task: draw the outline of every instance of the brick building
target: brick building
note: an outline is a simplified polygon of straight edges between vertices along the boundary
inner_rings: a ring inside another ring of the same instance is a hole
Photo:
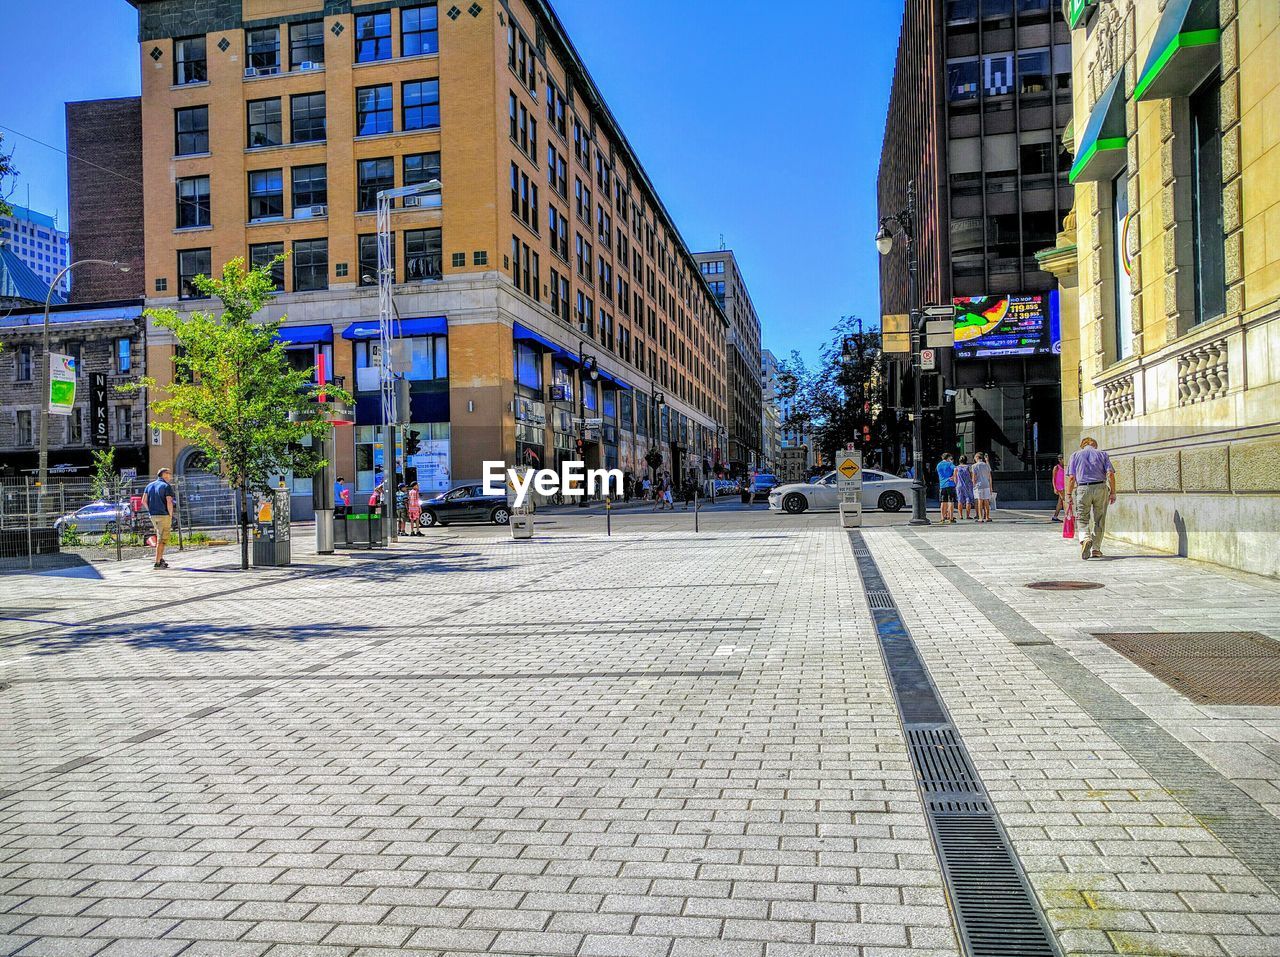
[[[541,0],[448,7],[398,0],[369,6],[329,0],[131,0],[139,16],[146,227],[145,281],[148,302],[184,310],[203,308],[189,280],[240,256],[259,263],[288,252],[268,316],[287,315],[290,352],[302,364],[322,354],[356,396],[357,426],[339,433],[336,468],[360,490],[371,488],[379,461],[376,358],[376,195],[380,189],[440,181],[441,189],[398,202],[391,214],[399,340],[394,359],[411,380],[411,429],[419,433],[423,451],[408,464],[426,489],[480,476],[484,460],[555,462],[575,457],[579,400],[601,425],[586,432],[586,462],[642,470],[644,454],[655,448],[674,472],[697,467],[713,447],[715,424],[725,420],[725,318],[668,213],[550,6]],[[166,434],[152,456],[183,471],[199,462]],[[152,328],[148,344],[150,367],[165,376],[174,345]],[[598,359],[600,381],[580,375],[580,352]]]

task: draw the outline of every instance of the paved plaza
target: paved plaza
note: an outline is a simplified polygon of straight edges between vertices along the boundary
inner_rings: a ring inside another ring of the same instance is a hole
[[[129,561],[78,573],[0,577],[0,954],[120,957],[370,957],[397,954],[611,957],[943,957],[960,954],[946,888],[854,550],[866,545],[970,755],[1062,954],[1270,956],[1280,953],[1280,708],[1198,706],[1091,636],[1091,631],[1257,631],[1280,639],[1280,583],[1117,547],[1106,560],[1084,563],[1041,513],[1002,512],[995,525],[907,528],[904,516],[876,516],[852,539],[830,515],[787,516],[720,505],[701,514],[618,510],[608,538],[601,509],[540,512],[534,541],[514,543],[503,528],[450,526],[376,552],[315,556],[300,537],[294,567],[239,573],[228,549],[178,555],[166,573]],[[1043,578],[1101,582],[1093,591],[1043,592],[1024,587]]]

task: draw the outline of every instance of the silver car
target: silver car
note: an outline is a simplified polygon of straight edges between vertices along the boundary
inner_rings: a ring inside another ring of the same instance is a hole
[[[770,509],[796,514],[810,510],[819,511],[835,511],[838,507],[837,473],[833,470],[811,484],[796,483],[779,486],[769,494]],[[894,476],[877,470],[863,468],[862,473],[862,499],[864,508],[878,508],[887,512],[896,512],[902,509],[910,496],[913,480]]]

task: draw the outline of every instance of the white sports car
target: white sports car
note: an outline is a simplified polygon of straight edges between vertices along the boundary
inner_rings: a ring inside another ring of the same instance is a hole
[[[838,506],[837,472],[833,471],[811,484],[794,483],[780,486],[772,490],[769,497],[770,509],[796,514],[809,510],[822,511],[836,511]],[[894,476],[872,469],[862,469],[862,499],[864,508],[878,508],[887,512],[897,512],[903,508],[910,496],[913,480]]]

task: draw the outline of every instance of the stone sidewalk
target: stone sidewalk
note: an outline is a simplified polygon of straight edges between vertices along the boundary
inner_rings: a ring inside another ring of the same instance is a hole
[[[299,567],[245,575],[225,569],[226,552],[183,559],[190,571],[157,576],[105,567],[100,580],[5,578],[0,647],[0,954],[372,957],[389,954],[802,957],[959,954],[943,882],[848,538],[830,518],[755,514],[722,516],[701,536],[637,515],[603,538],[597,516],[558,515],[533,542],[512,542],[501,529],[460,529],[370,555],[314,557],[299,543]],[[1073,564],[1053,528],[1030,519],[969,528],[869,528],[864,532],[1067,954],[1280,954],[1280,901],[1249,856],[1187,809],[1208,781],[1218,781],[1275,824],[1276,750],[1278,709],[1198,709],[1084,634],[1095,623],[1220,629],[1225,618],[1277,635],[1277,586],[1161,558]],[[1185,794],[1156,778],[1119,724],[1153,728],[1201,765]],[[1026,592],[1028,579],[1105,574],[1109,587],[1083,596]],[[1109,713],[1093,713],[1108,688],[1117,695]]]

